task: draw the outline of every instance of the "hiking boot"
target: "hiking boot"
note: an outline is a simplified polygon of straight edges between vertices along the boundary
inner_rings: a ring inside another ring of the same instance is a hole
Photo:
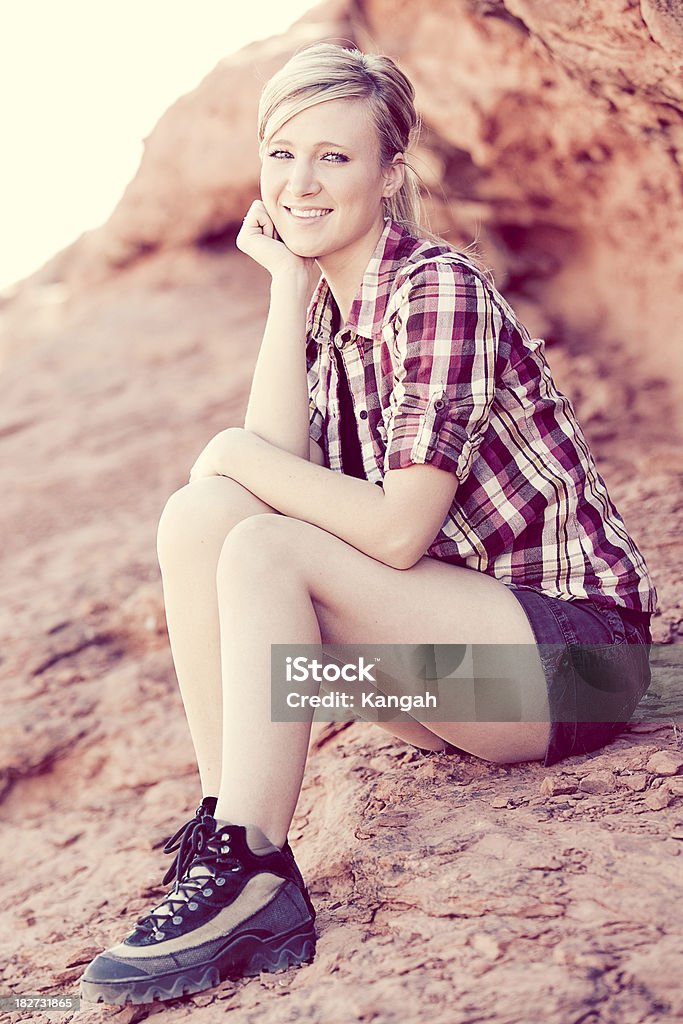
[[[111,1003],[143,1003],[171,999],[218,985],[222,980],[279,970],[313,960],[316,939],[310,902],[292,853],[273,845],[257,826],[218,825],[208,813],[191,828],[193,856],[185,870],[178,854],[176,883],[157,907],[137,920],[135,929],[123,941],[99,954],[89,965],[80,979],[80,995],[87,1000]]]
[[[195,816],[178,829],[175,834],[167,839],[163,848],[165,853],[178,852],[175,859],[170,866],[162,880],[163,885],[168,884],[175,875],[177,880],[181,879],[196,853],[195,836],[199,834],[197,830],[199,825],[207,815],[214,816],[217,804],[217,798],[213,796],[205,796],[195,812]],[[315,919],[316,912],[311,902],[306,885],[301,874],[288,841],[282,846],[282,853],[289,861],[293,879],[299,886],[313,920]]]

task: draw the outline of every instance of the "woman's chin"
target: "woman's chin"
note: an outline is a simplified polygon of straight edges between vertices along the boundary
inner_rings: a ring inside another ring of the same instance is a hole
[[[281,235],[283,241],[287,248],[294,254],[303,258],[317,258],[319,254],[319,247],[309,244],[302,243],[300,239],[296,240],[291,240],[286,237]]]

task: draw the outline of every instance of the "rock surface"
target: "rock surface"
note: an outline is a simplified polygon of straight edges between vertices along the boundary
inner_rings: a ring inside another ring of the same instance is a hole
[[[674,188],[680,129],[678,83],[669,73],[681,51],[661,43],[677,4],[618,2],[403,2],[389,19],[385,3],[326,5],[281,39],[254,46],[217,69],[159,123],[138,176],[109,223],[62,254],[6,301],[0,437],[6,480],[3,496],[0,678],[6,698],[0,764],[3,858],[0,947],[3,992],[73,994],[85,962],[128,932],[134,919],[157,900],[166,863],[160,844],[192,812],[201,794],[169,651],[154,541],[161,507],[213,433],[241,420],[267,306],[267,276],[235,250],[231,228],[255,193],[246,155],[221,179],[221,151],[194,163],[183,155],[178,176],[168,174],[168,153],[225,144],[225,116],[233,117],[245,155],[253,140],[253,94],[233,111],[234,82],[265,75],[306,38],[352,34],[393,52],[416,79],[430,130],[428,152],[448,194],[453,228],[466,235],[473,216],[480,216],[499,287],[551,330],[549,358],[559,386],[572,397],[612,496],[649,563],[662,603],[652,631],[665,669],[680,686],[682,519],[676,373],[662,371],[680,322],[680,193]],[[316,727],[291,839],[318,910],[319,954],[312,965],[164,1004],[168,1018],[210,1022],[234,1009],[240,1021],[380,1022],[472,1022],[651,1024],[683,1015],[680,978],[683,793],[679,788],[683,721],[636,721],[606,749],[545,768],[539,762],[498,767],[467,755],[424,755],[366,724]],[[139,1021],[163,1009],[84,1006],[81,1013],[51,1019]],[[639,344],[647,332],[654,353],[645,367]]]

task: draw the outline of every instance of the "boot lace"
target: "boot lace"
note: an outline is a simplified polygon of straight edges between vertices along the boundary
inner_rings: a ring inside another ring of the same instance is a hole
[[[202,813],[202,808],[200,807],[193,818],[180,827],[173,836],[168,839],[163,849],[163,853],[170,853],[178,850],[178,854],[163,877],[162,884],[168,884],[174,876],[178,882],[184,874],[197,849],[197,840],[198,832],[207,817],[207,812]]]
[[[206,817],[193,819],[180,829],[167,843],[171,850],[178,849],[178,855],[174,864],[176,876],[174,887],[164,898],[158,907],[140,917],[135,924],[140,930],[155,934],[157,938],[163,938],[162,926],[171,922],[179,925],[184,920],[179,911],[185,909],[191,912],[199,908],[202,896],[208,897],[212,895],[215,886],[222,887],[244,869],[241,859],[231,852],[229,830],[225,827],[216,832],[214,818]],[[164,879],[164,884],[172,875],[172,868]]]

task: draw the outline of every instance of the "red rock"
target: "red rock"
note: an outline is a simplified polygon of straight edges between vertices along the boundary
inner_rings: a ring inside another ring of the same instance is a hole
[[[600,795],[610,793],[616,789],[617,785],[616,779],[613,773],[608,771],[596,771],[586,775],[579,781],[579,787],[582,792],[596,795]]]
[[[644,802],[650,810],[656,811],[664,809],[671,803],[673,796],[664,786],[660,788],[651,790],[645,795]]]
[[[683,769],[683,752],[679,752],[670,750],[660,750],[651,756],[647,764],[647,770],[652,773],[661,776],[674,776]]]
[[[618,783],[636,792],[642,792],[647,786],[648,777],[646,773],[641,772],[628,775],[625,775],[618,778]]]
[[[548,776],[544,778],[541,784],[540,789],[541,794],[550,796],[553,795],[568,795],[576,792],[577,788],[576,782],[560,778]]]

